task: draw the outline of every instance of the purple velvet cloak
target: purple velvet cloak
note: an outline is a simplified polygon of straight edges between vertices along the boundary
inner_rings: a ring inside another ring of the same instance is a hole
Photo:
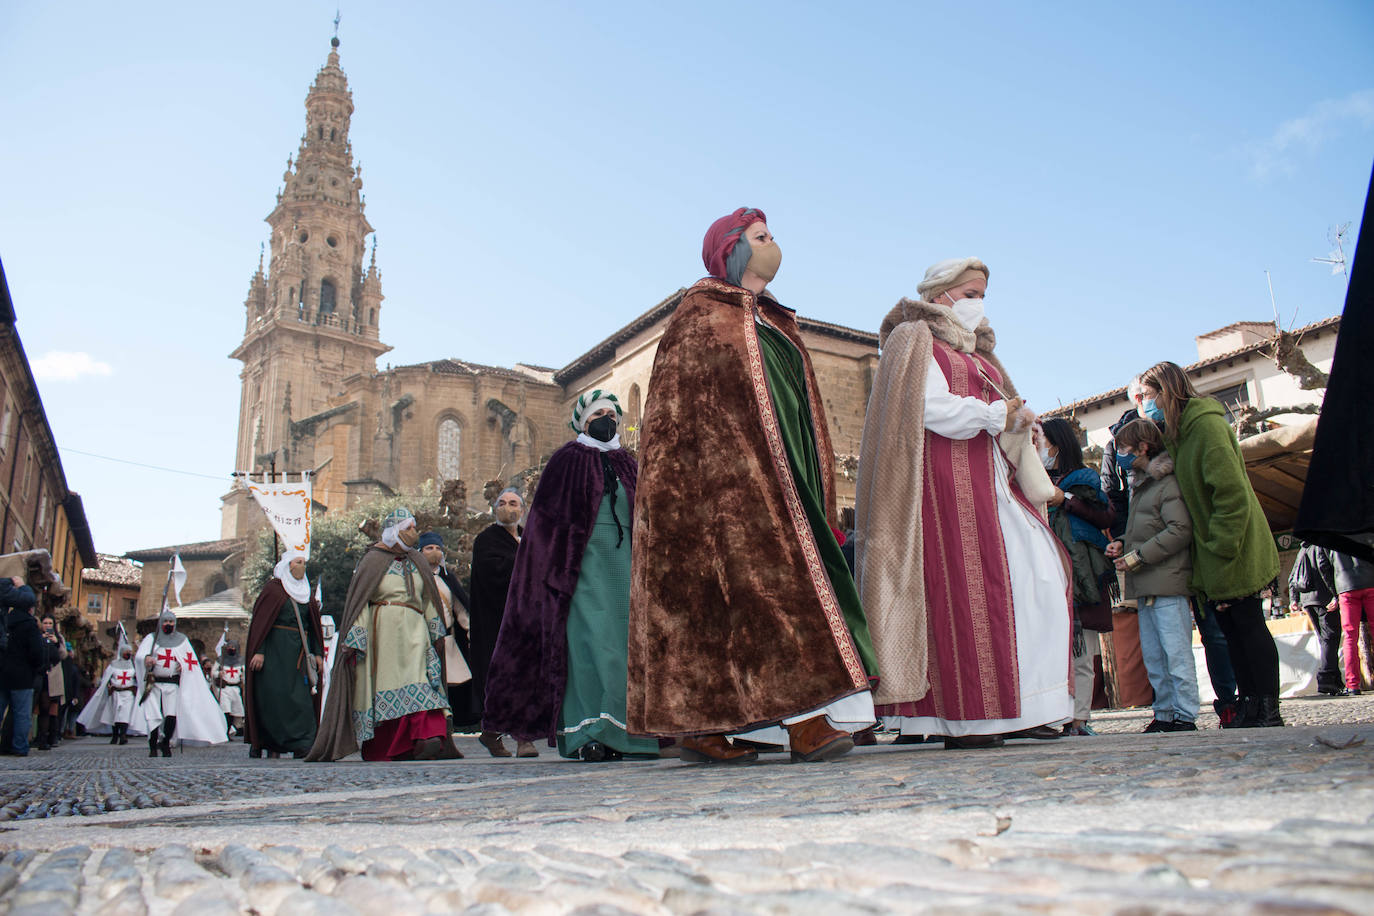
[[[603,497],[604,483],[600,450],[572,441],[554,452],[543,471],[525,523],[506,603],[506,609],[487,679],[483,728],[522,740],[553,739],[557,730],[567,676],[567,619],[584,552]],[[638,473],[636,461],[624,448],[605,453],[620,483],[615,506],[618,517],[630,530]]]

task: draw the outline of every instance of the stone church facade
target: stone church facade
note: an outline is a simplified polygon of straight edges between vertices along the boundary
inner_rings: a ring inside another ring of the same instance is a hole
[[[427,481],[462,480],[474,497],[490,479],[507,478],[541,462],[573,435],[567,424],[574,398],[597,386],[616,392],[626,412],[622,440],[635,445],[657,342],[685,290],[677,291],[560,369],[519,364],[512,368],[486,366],[454,358],[377,370],[376,360],[391,348],[381,341],[382,284],[374,246],[369,254],[360,168],[353,163],[349,131],[353,106],[336,41],[306,97],[306,131],[269,215],[270,241],[248,288],[243,340],[230,356],[243,362],[235,469],[242,471],[314,471],[314,497],[322,511],[343,508],[372,495],[417,492]],[[841,468],[858,452],[864,413],[877,361],[877,335],[803,318],[798,320],[812,355]],[[265,525],[261,510],[238,488],[222,497],[221,539],[242,539]],[[853,481],[840,479],[840,504],[853,505]]]

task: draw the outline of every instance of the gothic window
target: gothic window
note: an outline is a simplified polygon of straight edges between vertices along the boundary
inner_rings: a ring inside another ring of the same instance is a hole
[[[460,460],[461,426],[457,421],[451,418],[445,418],[438,426],[438,454],[437,469],[442,481],[460,478],[461,464]]]
[[[333,141],[336,139],[336,130],[331,128],[330,135],[330,140]]]
[[[13,416],[13,410],[10,404],[6,401],[3,414],[3,421],[0,421],[0,455],[3,455],[8,449]]]
[[[375,309],[369,309],[369,326],[375,326],[376,318]]]
[[[629,396],[629,406],[628,415],[626,419],[630,425],[638,426],[639,424],[641,405],[641,395],[639,385],[633,384],[630,389]]]
[[[318,129],[318,135],[319,139],[323,140],[324,134],[323,128],[321,125]]]
[[[320,293],[319,314],[331,314],[335,311],[336,303],[336,296],[334,284],[329,280],[321,280],[320,289]]]

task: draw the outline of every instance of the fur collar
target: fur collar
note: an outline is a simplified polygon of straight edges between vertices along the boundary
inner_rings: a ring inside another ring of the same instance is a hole
[[[1159,480],[1174,473],[1174,462],[1171,456],[1166,452],[1162,452],[1150,460],[1143,470],[1137,467],[1130,472],[1131,482],[1132,487],[1138,486],[1150,480]]]
[[[969,331],[955,317],[950,308],[921,300],[903,298],[888,314],[883,321],[879,331],[880,347],[884,344],[891,331],[906,321],[923,321],[928,325],[933,335],[956,349],[966,353],[977,351],[988,355],[995,349],[995,334],[985,317],[975,331]]]

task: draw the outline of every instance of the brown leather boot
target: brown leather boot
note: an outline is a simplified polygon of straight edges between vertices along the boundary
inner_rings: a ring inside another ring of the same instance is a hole
[[[529,741],[518,740],[517,743],[516,756],[520,758],[534,758],[539,756],[539,752],[533,743]]]
[[[958,737],[944,737],[944,749],[980,749],[1000,747],[1005,743],[1002,735],[969,735]]]
[[[759,753],[753,749],[734,746],[721,734],[710,735],[689,737],[679,739],[680,759],[690,762],[701,763],[742,764],[756,761]]]
[[[426,738],[415,742],[413,749],[413,760],[431,760],[438,759],[441,752],[441,740],[438,738]]]
[[[787,726],[793,762],[816,762],[833,760],[849,752],[855,745],[850,733],[833,728],[825,715],[821,714],[800,722]]]
[[[511,752],[504,746],[501,734],[489,731],[482,731],[479,736],[479,741],[489,752],[494,757],[511,757]]]

